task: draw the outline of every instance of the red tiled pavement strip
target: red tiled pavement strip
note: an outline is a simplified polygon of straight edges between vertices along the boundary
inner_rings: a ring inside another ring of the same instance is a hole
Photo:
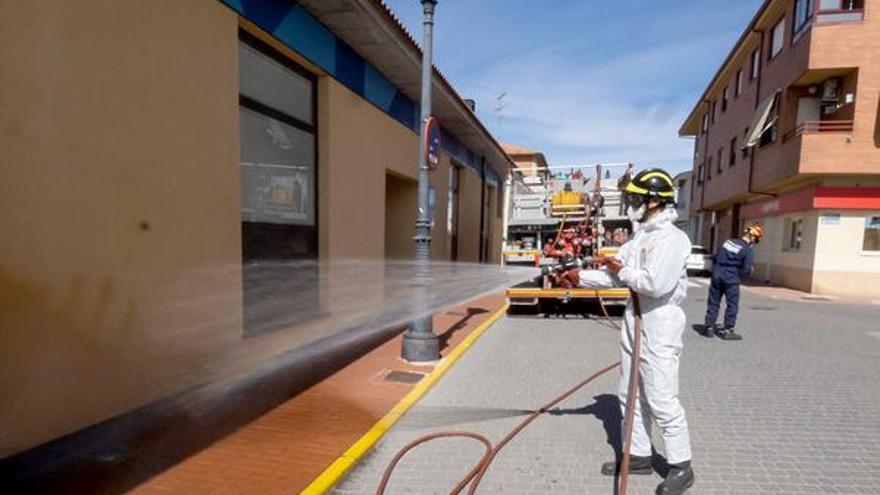
[[[434,367],[410,365],[399,359],[401,340],[398,336],[311,388],[274,409],[237,431],[142,484],[130,492],[138,494],[289,494],[298,493],[366,432],[416,385],[385,381],[385,375],[393,370],[429,373]],[[504,304],[503,294],[496,294],[471,301],[434,317],[434,332],[441,336],[442,353],[445,357],[472,331],[498,311]]]

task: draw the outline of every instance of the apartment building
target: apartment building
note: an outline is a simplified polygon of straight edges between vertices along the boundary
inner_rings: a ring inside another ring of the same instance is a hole
[[[3,213],[4,240],[0,245],[0,325],[2,329],[0,395],[6,399],[0,409],[0,459],[47,460],[55,441],[93,438],[95,424],[147,424],[146,418],[168,418],[168,400],[283,356],[290,356],[339,330],[326,317],[349,297],[327,288],[314,265],[294,261],[411,259],[416,205],[421,49],[381,0],[297,1],[196,0],[156,2],[83,2],[9,2],[0,21],[2,72],[0,126],[0,209]],[[437,169],[431,173],[432,253],[433,260],[499,261],[501,240],[501,180],[513,162],[441,73],[435,70],[433,109],[443,132],[443,149]],[[280,319],[260,313],[261,299],[310,310],[315,318]],[[284,281],[314,281],[294,291]],[[376,305],[384,304],[382,291],[374,291]]]
[[[756,252],[756,277],[811,292],[865,296],[880,294],[880,60],[880,0],[767,0],[759,9],[713,78],[681,127],[679,134],[695,138],[690,212],[697,228],[695,242],[713,248],[754,221],[763,225],[767,236]]]
[[[691,194],[693,174],[692,171],[686,171],[678,174],[673,178],[675,189],[676,212],[678,216],[675,225],[685,232],[692,241],[695,238],[696,234],[690,213],[691,203]]]

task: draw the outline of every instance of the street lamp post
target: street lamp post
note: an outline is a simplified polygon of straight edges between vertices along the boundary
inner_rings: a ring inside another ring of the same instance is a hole
[[[419,312],[423,312],[427,304],[428,295],[427,290],[430,283],[430,266],[431,220],[429,216],[429,168],[427,156],[428,139],[426,135],[428,119],[431,115],[431,98],[433,69],[432,54],[433,18],[437,0],[422,0],[423,12],[423,48],[421,88],[421,116],[420,149],[418,165],[419,172],[418,191],[418,213],[416,221],[414,241],[415,245],[415,282],[418,287],[416,298]],[[415,320],[404,336],[402,346],[402,359],[413,362],[429,362],[439,359],[439,338],[433,333],[432,316],[428,314]]]

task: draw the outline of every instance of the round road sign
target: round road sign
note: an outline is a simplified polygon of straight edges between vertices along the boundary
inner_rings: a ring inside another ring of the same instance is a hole
[[[432,116],[426,119],[425,126],[425,144],[426,162],[430,170],[436,170],[439,165],[441,145],[441,135],[438,120]]]

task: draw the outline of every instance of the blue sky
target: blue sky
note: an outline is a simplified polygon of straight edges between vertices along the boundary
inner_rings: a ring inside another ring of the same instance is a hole
[[[480,117],[499,139],[544,151],[552,165],[631,161],[641,166],[663,166],[675,172],[691,168],[692,141],[677,137],[681,123],[763,0],[684,0],[673,2],[658,0],[438,0],[435,30],[435,63],[463,97],[476,99]],[[421,41],[421,5],[419,0],[385,0],[416,38]]]

